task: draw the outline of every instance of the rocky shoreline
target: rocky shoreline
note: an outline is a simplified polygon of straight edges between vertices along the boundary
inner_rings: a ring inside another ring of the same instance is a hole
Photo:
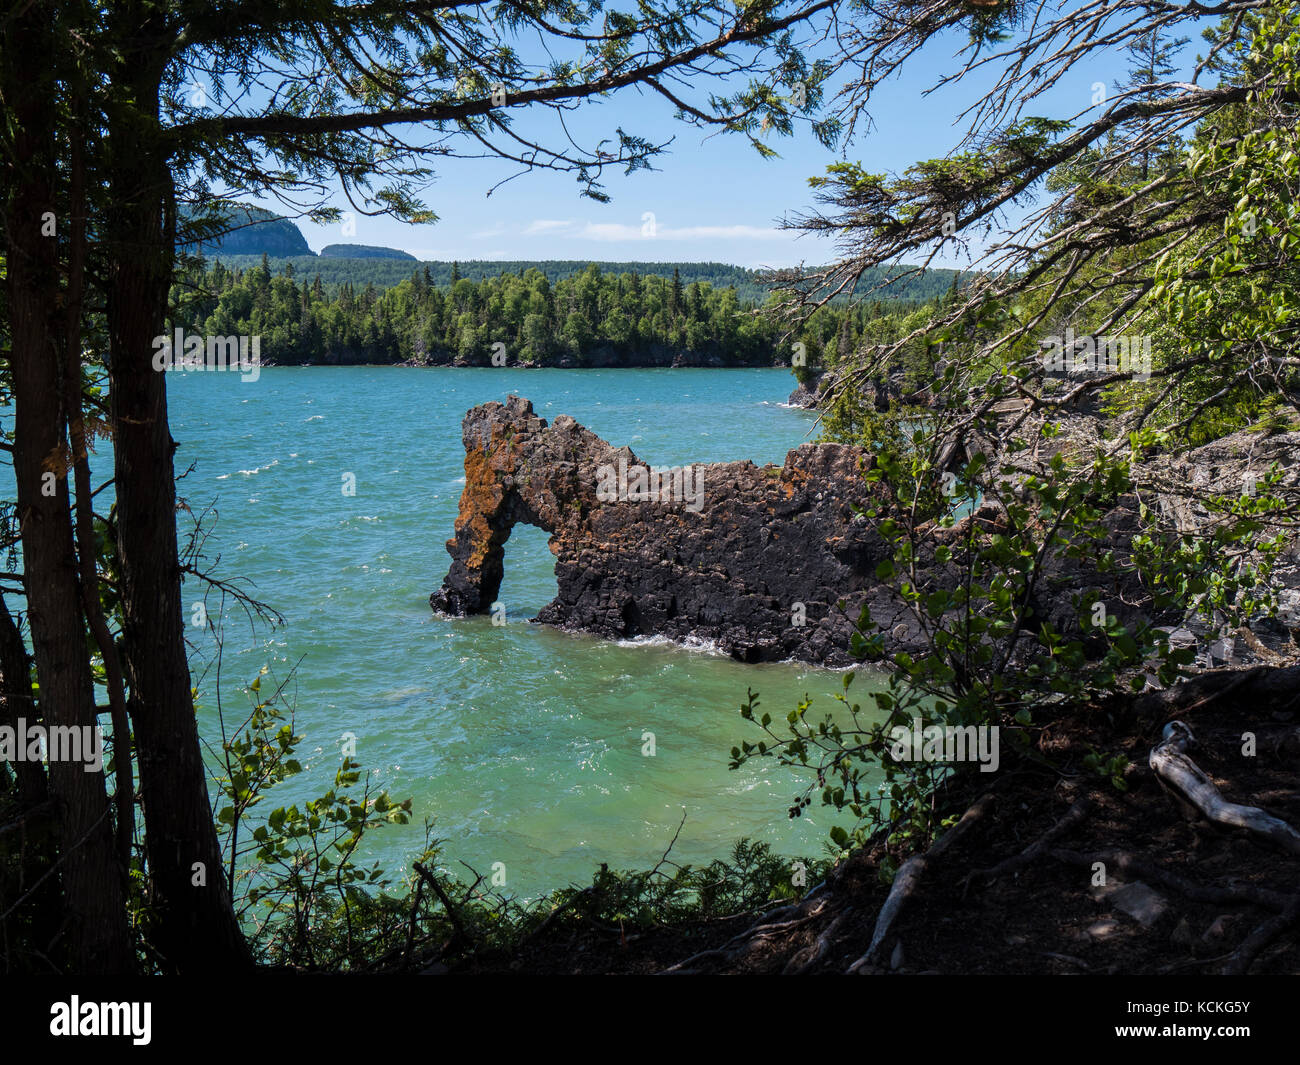
[[[487,403],[468,411],[462,426],[466,477],[453,538],[446,543],[452,565],[430,605],[449,616],[488,613],[501,587],[505,543],[517,522],[549,531],[559,593],[535,620],[612,639],[656,635],[679,641],[704,640],[742,662],[794,660],[829,666],[850,666],[853,625],[864,604],[885,628],[886,651],[924,652],[928,645],[916,622],[875,574],[890,548],[857,511],[871,503],[874,489],[862,475],[874,460],[864,449],[840,443],[805,444],[791,451],[781,467],[743,462],[703,464],[658,473],[626,447],[616,448],[564,414],[548,425],[527,400],[513,395],[506,404]],[[1065,633],[1078,632],[1076,597],[1081,591],[1105,600],[1123,623],[1144,619],[1167,627],[1176,645],[1216,643],[1203,666],[1277,664],[1300,660],[1300,559],[1289,549],[1275,571],[1281,588],[1275,616],[1259,616],[1235,633],[1212,633],[1196,617],[1158,612],[1136,574],[1100,574],[1086,558],[1054,563],[1045,574],[1032,613]],[[1214,492],[1237,492],[1248,473],[1281,463],[1292,489],[1300,478],[1300,433],[1244,433],[1227,437],[1181,456],[1158,456],[1141,473],[1153,496],[1126,495],[1104,517],[1106,540],[1097,549],[1124,549],[1138,528],[1140,506],[1153,504],[1171,528],[1198,520],[1187,486]],[[989,535],[1001,529],[1000,507],[988,502],[952,530],[932,529],[924,549],[927,556],[946,539],[963,536],[968,521]],[[1065,436],[1061,447],[1086,447],[1086,438]],[[923,564],[943,582],[943,568],[929,556]],[[622,485],[623,495],[601,488],[610,477]]]

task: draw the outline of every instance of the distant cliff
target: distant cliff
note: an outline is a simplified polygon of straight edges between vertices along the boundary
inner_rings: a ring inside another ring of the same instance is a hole
[[[384,247],[355,244],[331,244],[323,248],[320,253],[320,258],[349,259],[390,259],[417,262],[416,257],[403,251]]]
[[[311,249],[298,227],[293,221],[256,206],[244,204],[229,204],[203,208],[186,207],[181,210],[179,247],[192,254],[202,254],[205,258],[265,255],[272,259],[303,258],[386,260],[418,261],[414,255],[396,249],[359,244],[331,244],[322,249],[319,258]]]
[[[219,255],[265,255],[272,257],[310,256],[314,255],[298,228],[293,222],[259,207],[241,204],[231,204],[201,213],[191,208],[181,212],[181,234],[178,243],[184,250],[210,258]]]

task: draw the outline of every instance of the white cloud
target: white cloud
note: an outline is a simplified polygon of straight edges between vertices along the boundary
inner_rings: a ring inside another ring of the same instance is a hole
[[[641,227],[637,226],[614,223],[595,223],[587,222],[580,232],[572,234],[580,239],[601,241],[641,240]]]
[[[549,234],[570,228],[575,225],[574,220],[558,220],[538,219],[530,223],[524,230],[525,235]]]
[[[786,233],[775,228],[743,225],[705,226],[686,227],[678,229],[666,228],[659,230],[657,238],[680,240],[746,240],[759,239],[763,240],[786,237]]]
[[[588,222],[581,230],[569,235],[582,239],[606,242],[611,241],[712,241],[785,239],[789,235],[775,228],[744,225],[716,226],[691,226],[675,228],[661,225],[655,227],[653,237],[643,230],[643,226],[617,223],[596,223]]]

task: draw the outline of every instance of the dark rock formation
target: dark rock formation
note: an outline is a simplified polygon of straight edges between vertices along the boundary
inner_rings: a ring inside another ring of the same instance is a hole
[[[810,410],[816,408],[822,383],[825,379],[825,373],[819,373],[815,376],[811,376],[805,381],[799,382],[786,401],[789,405]]]
[[[815,370],[793,390],[787,400],[789,405],[809,410],[819,410],[825,408],[840,379],[840,373],[835,370]],[[895,374],[889,378],[868,383],[873,392],[872,404],[877,412],[889,411],[891,401],[903,400],[916,405],[931,406],[935,400],[927,391],[907,393],[903,387],[901,375]]]
[[[1212,537],[1215,526],[1224,524],[1224,514],[1207,509],[1206,501],[1255,493],[1253,485],[1276,465],[1283,477],[1273,491],[1294,505],[1300,502],[1300,432],[1270,432],[1243,430],[1187,451],[1152,451],[1131,469],[1137,492],[1121,496],[1101,518],[1106,535],[1079,561],[1053,560],[1049,565],[1034,608],[1062,632],[1074,632],[1072,596],[1079,592],[1106,601],[1111,612],[1127,625],[1143,619],[1170,630],[1174,646],[1198,646],[1200,666],[1275,664],[1300,661],[1300,544],[1288,524],[1265,521],[1259,533],[1261,542],[1287,529],[1285,548],[1270,561],[1268,582],[1275,596],[1275,610],[1259,609],[1242,627],[1226,633],[1199,612],[1154,608],[1148,584],[1135,573],[1098,575],[1090,561],[1109,551],[1122,561],[1131,557],[1133,538],[1141,533],[1172,539],[1182,535]],[[1035,470],[1057,453],[1073,464],[1110,448],[1114,429],[1105,419],[1075,410],[1069,413],[1044,412],[1022,425],[1021,438],[1040,441],[1032,452],[1000,452],[994,439],[971,439],[965,451],[982,450],[993,457],[994,468]],[[1037,424],[1050,419],[1059,429],[1051,440],[1039,439]],[[1257,568],[1266,561],[1259,552],[1247,552],[1239,563]],[[997,527],[1001,508],[989,507],[990,526]],[[1151,509],[1144,521],[1139,514],[1142,501]]]
[[[456,615],[488,612],[503,577],[504,544],[518,521],[547,529],[556,563],[558,594],[536,620],[610,637],[661,634],[675,639],[702,638],[743,661],[794,659],[835,665],[848,664],[849,635],[864,598],[876,598],[874,570],[885,554],[884,544],[850,508],[868,503],[871,491],[860,470],[871,459],[859,448],[836,444],[805,444],[790,452],[782,467],[736,462],[681,468],[657,499],[601,500],[621,470],[626,470],[627,496],[637,495],[637,476],[649,476],[647,466],[625,447],[618,450],[565,415],[548,426],[524,399],[512,396],[506,405],[493,402],[472,409],[463,421],[466,479],[453,539],[446,544],[453,561],[441,589],[430,598],[433,608]],[[881,596],[871,609],[888,620],[896,609]],[[697,500],[690,491],[697,484],[703,491]]]
[[[1300,431],[1270,432],[1244,430],[1221,438],[1183,454],[1165,454],[1154,457],[1139,470],[1141,479],[1155,490],[1156,503],[1165,524],[1180,531],[1204,530],[1213,518],[1201,501],[1207,496],[1229,497],[1255,493],[1255,482],[1276,466],[1282,473],[1281,481],[1271,491],[1294,504],[1300,497]],[[1285,530],[1287,547],[1273,559],[1271,579],[1276,594],[1275,613],[1252,616],[1248,628],[1242,630],[1226,660],[1235,664],[1276,664],[1300,660],[1300,547],[1293,528],[1268,523],[1260,532],[1261,541]],[[1203,618],[1188,616],[1182,624],[1200,638],[1212,636]],[[1256,565],[1260,559],[1247,557],[1247,561]]]
[[[651,469],[627,448],[614,448],[565,414],[549,426],[524,399],[512,396],[507,404],[489,403],[470,410],[463,423],[466,479],[453,539],[446,544],[453,563],[431,606],[450,615],[488,613],[500,590],[506,541],[518,521],[546,529],[556,561],[558,594],[536,620],[609,637],[648,635],[705,639],[742,661],[794,659],[829,665],[850,665],[850,636],[864,603],[885,632],[886,652],[926,650],[921,632],[887,586],[877,583],[876,566],[888,555],[883,541],[853,509],[871,503],[873,487],[862,475],[873,459],[863,449],[841,444],[804,444],[789,453],[782,467],[739,462],[693,466],[658,475],[662,491],[637,491],[652,484]],[[1025,624],[1032,629],[1046,621],[1066,637],[1080,636],[1099,655],[1105,642],[1080,626],[1080,605],[1101,603],[1125,625],[1144,619],[1201,644],[1214,637],[1203,621],[1181,612],[1157,611],[1140,576],[1122,567],[1099,573],[1095,561],[1109,552],[1124,558],[1142,526],[1137,495],[1123,495],[1101,518],[1103,533],[1090,551],[1047,559]],[[1241,491],[1242,479],[1280,464],[1291,492],[1300,488],[1300,434],[1241,433],[1183,455],[1153,455],[1136,471],[1168,530],[1197,524],[1192,486],[1228,494]],[[1300,565],[1291,548],[1276,571],[1281,587],[1276,616],[1257,616],[1219,658],[1237,663],[1294,661],[1300,625]],[[987,499],[973,516],[946,530],[930,523],[921,529],[919,570],[931,587],[956,587],[962,578],[934,560],[934,547],[963,538],[971,521],[982,536],[1009,532],[1001,506]],[[1075,431],[1061,436],[1056,446],[1086,455],[1093,420],[1076,418]]]

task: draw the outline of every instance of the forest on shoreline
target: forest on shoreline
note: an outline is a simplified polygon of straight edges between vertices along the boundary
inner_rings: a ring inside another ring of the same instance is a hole
[[[256,267],[231,269],[222,260],[179,279],[173,291],[180,317],[191,331],[211,336],[259,336],[262,362],[277,365],[508,365],[575,367],[698,365],[717,366],[815,366],[847,356],[865,336],[908,331],[939,301],[891,300],[827,303],[793,327],[781,315],[775,294],[760,303],[743,300],[734,286],[718,287],[701,279],[684,283],[676,266],[670,275],[602,271],[597,263],[553,281],[538,267],[474,279],[462,276],[454,262],[441,285],[428,265],[402,264],[408,276],[387,288],[345,280],[330,289],[317,271],[309,280],[286,260],[276,273],[265,255]],[[949,296],[955,289],[958,274],[946,271]],[[912,285],[913,292],[934,289],[936,278],[928,286]]]

